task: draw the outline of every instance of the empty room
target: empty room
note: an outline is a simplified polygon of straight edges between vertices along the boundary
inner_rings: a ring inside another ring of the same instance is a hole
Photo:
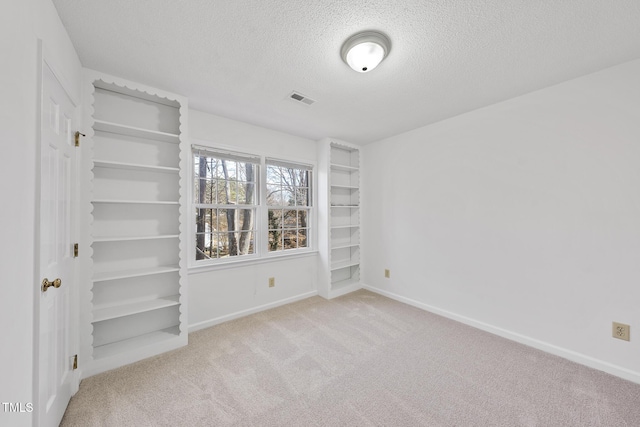
[[[2,79],[2,233],[3,297],[0,302],[3,342],[0,351],[0,426],[640,426],[640,101],[640,3],[636,0],[483,0],[191,1],[5,0],[0,8]]]

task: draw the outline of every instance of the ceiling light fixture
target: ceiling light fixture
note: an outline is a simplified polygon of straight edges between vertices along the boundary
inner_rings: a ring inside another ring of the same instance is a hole
[[[377,67],[380,63],[389,53],[391,46],[390,40],[385,34],[375,31],[365,31],[354,35],[347,39],[343,45],[341,51],[342,60],[349,65],[353,70],[363,73],[368,72]]]

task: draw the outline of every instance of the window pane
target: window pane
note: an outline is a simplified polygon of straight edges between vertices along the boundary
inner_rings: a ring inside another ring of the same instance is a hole
[[[310,172],[307,170],[303,170],[305,171],[300,171],[299,176],[299,182],[298,186],[303,187],[308,187],[310,184]]]
[[[217,180],[216,193],[217,197],[216,202],[218,204],[228,204],[226,193],[228,190],[227,181],[221,180]]]
[[[211,238],[210,234],[215,230],[216,224],[215,210],[209,209],[196,209],[196,245],[202,253],[199,254],[201,260],[209,247]]]
[[[211,200],[208,203],[216,204],[219,203],[219,198],[220,198],[219,194],[220,188],[220,181],[216,179],[212,179],[208,185],[207,191],[208,193],[207,200]]]
[[[255,195],[255,184],[243,182],[244,183],[239,183],[239,188],[240,194],[238,198],[238,204],[254,204],[256,196]]]
[[[202,183],[202,187],[201,184],[201,180],[196,177],[194,181],[194,198],[197,204],[198,203],[202,203],[201,201],[203,197],[199,197],[201,196],[201,187],[203,191],[204,191],[204,184],[206,183]]]
[[[201,161],[199,156],[195,156],[195,154],[193,159],[194,161],[194,179],[197,181],[199,177],[200,171],[200,165]]]
[[[220,168],[224,178],[228,180],[233,180],[237,179],[237,164],[235,161],[227,160],[220,160]]]
[[[286,206],[295,206],[295,191],[293,188],[287,187],[283,187],[282,198],[283,196],[283,205]]]
[[[204,237],[200,236],[196,234],[196,260],[208,259],[212,257],[205,253],[204,244]]]
[[[307,229],[302,229],[298,230],[298,237],[297,235],[298,241],[298,248],[301,248],[308,247],[307,238]]]
[[[309,200],[309,189],[307,188],[296,188],[296,206],[308,206],[310,205]]]
[[[243,232],[239,233],[239,241],[238,246],[239,248],[238,253],[241,255],[253,254],[255,250],[254,245],[254,231],[249,231],[247,232]]]
[[[203,203],[210,204],[215,203],[215,183],[205,179],[201,179],[197,181],[194,195],[197,203]]]
[[[221,165],[221,161],[217,159],[211,159],[209,173],[212,177],[224,179],[223,169],[222,169]]]
[[[276,229],[280,229],[283,227],[282,222],[282,210],[279,210],[269,209],[268,216],[268,225],[269,229],[273,230]]]
[[[278,184],[282,183],[281,182],[281,172],[279,167],[268,165],[267,168],[267,183]]]
[[[255,209],[238,209],[238,223],[235,230],[239,230],[243,231],[247,230],[253,230],[255,225]]]
[[[296,228],[297,226],[297,211],[295,210],[284,210],[283,213],[283,227],[286,228]]]
[[[229,181],[228,183],[227,181],[228,189],[228,204],[237,204],[238,189],[238,185],[237,182],[233,181]]]
[[[234,221],[233,209],[228,210],[226,209],[218,209],[218,224],[217,231],[224,232],[233,231]],[[231,230],[229,227],[229,219],[231,219]]]
[[[267,187],[267,204],[271,206],[282,206],[282,193],[280,185],[268,184]]]
[[[283,233],[283,249],[292,249],[297,248],[297,235],[296,230],[284,230]]]
[[[218,254],[218,258],[223,257],[227,257],[229,254],[229,233],[215,233],[214,236],[215,240],[214,245],[215,243],[215,250]]]
[[[219,215],[217,210],[215,209],[207,209],[208,213],[208,215],[206,219],[208,225],[208,229],[205,231],[218,231],[219,226],[218,221]]]
[[[196,215],[195,219],[196,223],[196,230],[199,232],[204,232],[205,230],[205,225],[207,214],[210,209],[196,209]]]
[[[208,247],[206,239],[208,237],[203,233],[196,233],[196,259],[204,259],[211,258],[208,252]]]
[[[308,211],[304,210],[299,210],[298,213],[298,227],[303,228],[307,228]]]
[[[247,181],[247,177],[246,164],[244,163],[237,163],[237,170],[236,179],[239,181]]]
[[[268,236],[268,247],[269,251],[275,251],[280,250],[282,249],[282,245],[281,238],[282,234],[280,231],[276,230],[274,231],[269,231]]]

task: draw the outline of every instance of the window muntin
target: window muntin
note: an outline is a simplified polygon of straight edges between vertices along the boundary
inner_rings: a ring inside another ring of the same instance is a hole
[[[250,158],[244,159],[213,152],[196,151],[194,155],[194,193],[196,251],[195,260],[217,259],[256,254],[255,240],[258,211],[257,178],[259,174],[259,163]]]
[[[266,173],[267,178],[266,189],[266,200],[268,208],[268,252],[305,248],[309,247],[309,226],[311,203],[311,169],[305,166],[267,160]]]

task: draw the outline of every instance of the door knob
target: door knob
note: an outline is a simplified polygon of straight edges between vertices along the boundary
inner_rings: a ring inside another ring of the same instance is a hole
[[[61,278],[57,278],[53,281],[49,281],[46,277],[42,282],[42,292],[46,292],[47,291],[49,287],[59,288],[62,284]]]

